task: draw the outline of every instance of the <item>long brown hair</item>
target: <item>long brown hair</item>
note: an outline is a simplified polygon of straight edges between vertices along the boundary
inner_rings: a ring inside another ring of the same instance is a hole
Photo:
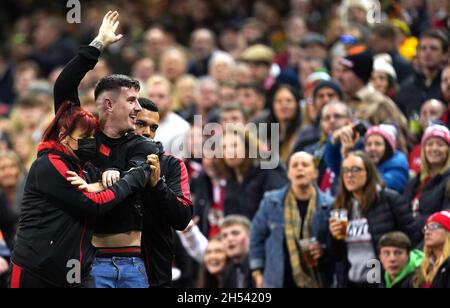
[[[223,129],[222,142],[226,135],[232,134],[237,138],[244,144],[245,150],[245,157],[243,163],[239,166],[239,170],[242,174],[246,174],[252,167],[257,166],[260,162],[260,155],[262,148],[262,144],[248,129],[244,128],[239,125],[233,125],[231,126],[227,126],[228,129]],[[224,158],[221,160],[221,164],[224,170],[225,170],[225,174],[228,179],[236,179],[236,175],[234,170],[227,165]],[[257,157],[253,159],[250,154],[255,154],[250,151],[256,151]]]
[[[351,214],[352,206],[351,200],[353,196],[352,192],[348,191],[345,186],[344,179],[344,174],[342,171],[343,162],[350,156],[355,156],[361,158],[364,164],[365,169],[367,176],[366,182],[362,188],[363,192],[362,203],[360,204],[363,214],[366,215],[377,199],[379,195],[378,188],[384,186],[383,182],[380,178],[378,171],[374,163],[370,159],[367,154],[361,151],[357,151],[349,153],[341,164],[340,185],[339,193],[336,200],[334,208],[346,208]]]

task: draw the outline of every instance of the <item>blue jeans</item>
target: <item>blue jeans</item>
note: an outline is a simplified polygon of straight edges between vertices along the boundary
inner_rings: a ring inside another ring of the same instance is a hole
[[[93,288],[148,288],[149,286],[144,263],[142,259],[137,257],[115,257],[111,258],[95,258],[91,270],[91,274],[93,281]]]

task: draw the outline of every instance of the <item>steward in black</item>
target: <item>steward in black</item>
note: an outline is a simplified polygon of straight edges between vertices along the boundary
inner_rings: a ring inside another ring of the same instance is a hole
[[[96,134],[97,150],[97,154],[96,158],[92,163],[103,172],[107,170],[114,169],[123,172],[143,163],[147,160],[147,155],[154,154],[161,154],[159,145],[143,137],[130,133],[117,139],[110,138],[101,132]],[[63,102],[67,100],[80,106],[80,101],[78,95],[78,86],[88,71],[94,68],[101,53],[100,50],[92,46],[84,46],[79,49],[78,55],[67,64],[55,82],[54,91],[55,112]],[[118,207],[97,221],[96,233],[103,234],[114,234],[142,230],[142,208],[139,201],[140,197],[135,194],[125,200],[126,206],[122,206]]]
[[[140,190],[147,185],[150,173],[149,165],[145,164],[130,170],[125,176],[112,187],[100,193],[88,193],[73,186],[66,179],[66,171],[74,171],[85,180],[87,176],[76,159],[59,143],[50,141],[41,143],[38,150],[38,157],[31,167],[27,180],[22,204],[17,239],[12,257],[13,266],[11,282],[12,287],[27,287],[26,283],[22,284],[21,275],[29,275],[30,279],[43,282],[33,286],[71,287],[67,280],[67,274],[71,268],[67,266],[69,260],[79,261],[83,278],[89,274],[90,268],[94,255],[94,248],[91,244],[92,237],[94,232],[93,227],[97,216],[110,210],[121,203],[128,196]]]
[[[172,267],[174,256],[174,233],[173,229],[181,231],[187,227],[192,217],[193,209],[193,205],[190,197],[188,173],[184,163],[181,159],[169,154],[165,153],[159,156],[161,175],[161,179],[154,188],[147,187],[143,192],[144,214],[144,226],[142,236],[141,245],[143,249],[143,256],[147,272],[148,280],[150,287],[158,288],[171,286],[172,276]]]

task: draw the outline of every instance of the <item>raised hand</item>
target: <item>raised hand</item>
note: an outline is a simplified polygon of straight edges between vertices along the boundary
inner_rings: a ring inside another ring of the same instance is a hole
[[[104,16],[103,21],[99,29],[98,35],[94,41],[100,42],[103,49],[114,43],[120,40],[124,36],[121,34],[116,34],[119,24],[119,14],[117,11],[111,12],[113,11],[108,11],[108,13]]]

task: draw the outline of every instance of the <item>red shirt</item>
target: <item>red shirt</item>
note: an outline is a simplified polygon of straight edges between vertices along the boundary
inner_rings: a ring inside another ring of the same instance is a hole
[[[415,173],[416,174],[418,174],[420,172],[421,164],[421,144],[417,144],[412,150],[408,158],[409,165],[409,169]]]
[[[225,183],[223,182],[218,185],[213,185],[213,203],[209,211],[208,215],[209,227],[208,238],[210,239],[216,236],[220,233],[220,225],[223,219],[224,215],[224,211],[225,189]]]

